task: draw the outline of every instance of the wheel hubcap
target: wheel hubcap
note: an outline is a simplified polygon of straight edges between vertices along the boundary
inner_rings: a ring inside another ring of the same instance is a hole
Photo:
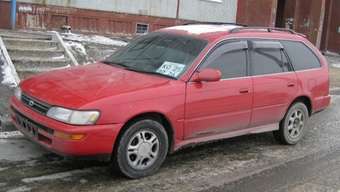
[[[301,134],[302,130],[304,127],[304,116],[303,112],[299,110],[295,110],[291,115],[288,121],[288,132],[289,136],[293,139],[298,138]]]
[[[159,151],[159,141],[157,137],[153,132],[149,131],[139,131],[132,137],[129,143],[127,150],[127,157],[129,165],[133,168],[138,170],[145,169],[149,167],[154,163],[157,158]]]

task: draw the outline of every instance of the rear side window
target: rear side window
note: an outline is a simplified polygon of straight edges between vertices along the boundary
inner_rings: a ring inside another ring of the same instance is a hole
[[[252,47],[250,52],[251,58],[251,63],[252,75],[258,75],[269,74],[280,73],[284,72],[291,71],[291,68],[283,51],[282,46],[279,42],[265,41],[253,41],[252,43]]]
[[[317,68],[321,67],[320,61],[319,60],[316,56],[307,46],[300,42],[287,41],[283,41],[281,42],[289,57],[295,70],[297,71],[299,70],[303,70]]]

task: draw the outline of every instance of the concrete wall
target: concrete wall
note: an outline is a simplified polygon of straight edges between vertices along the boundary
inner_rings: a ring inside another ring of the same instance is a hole
[[[17,28],[24,29],[48,29],[57,30],[64,25],[70,25],[74,31],[109,34],[113,33],[128,34],[135,34],[137,24],[147,24],[150,31],[191,21],[231,22],[235,22],[236,18],[237,4],[237,0],[181,0],[178,7],[178,0],[17,0]],[[0,10],[2,14],[0,18],[0,28],[9,28],[8,22],[9,20],[9,0],[0,0]]]
[[[18,0],[18,2],[33,3],[70,7],[87,9],[118,12],[134,14],[139,14],[153,16],[166,17],[173,18],[176,16],[177,2],[176,0]]]
[[[221,22],[236,22],[237,0],[221,0],[220,2],[215,0],[216,1],[210,0],[181,0],[179,12],[179,16],[181,19],[194,20],[202,21]]]
[[[31,3],[36,3],[40,4],[61,6],[78,8],[83,9],[87,9],[125,13],[170,18],[176,18],[177,8],[177,0],[94,0],[24,0],[18,0],[18,2]],[[224,22],[233,22],[236,20],[237,0],[181,0],[180,4],[179,15],[180,19],[205,21]]]

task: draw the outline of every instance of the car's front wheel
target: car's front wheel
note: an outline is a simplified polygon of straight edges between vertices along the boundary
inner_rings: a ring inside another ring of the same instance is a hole
[[[308,110],[305,104],[300,102],[297,102],[290,107],[283,120],[281,121],[279,130],[273,132],[275,139],[279,141],[280,143],[284,144],[293,145],[299,142],[303,136],[304,134],[306,125],[309,119],[309,115]]]
[[[148,119],[144,119],[136,122],[127,127],[127,128],[120,138],[118,145],[114,153],[113,162],[116,168],[117,168],[126,176],[133,179],[143,177],[150,175],[154,173],[159,169],[166,157],[168,150],[168,137],[165,129],[163,125],[158,122],[154,120]]]

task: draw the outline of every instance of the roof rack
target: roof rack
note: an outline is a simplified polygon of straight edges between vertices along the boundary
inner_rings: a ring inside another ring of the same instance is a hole
[[[279,31],[284,32],[288,32],[292,34],[294,34],[301,35],[293,30],[285,28],[281,28],[269,27],[240,27],[238,28],[237,28],[230,30],[230,33],[234,33],[239,32],[245,30],[266,30],[268,32]]]
[[[247,25],[238,23],[224,22],[190,22],[182,24],[185,25],[195,25],[202,24],[217,25],[233,25],[238,26],[247,27]]]

